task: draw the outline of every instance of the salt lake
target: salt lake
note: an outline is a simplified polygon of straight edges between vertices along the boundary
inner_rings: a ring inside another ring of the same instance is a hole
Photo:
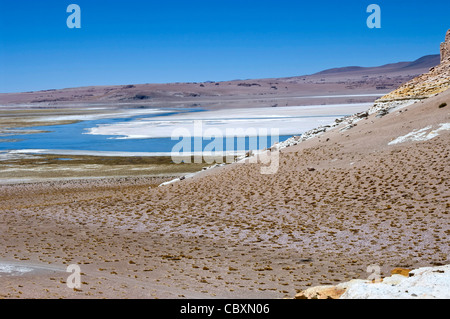
[[[262,149],[283,141],[294,135],[299,135],[318,126],[330,124],[338,118],[366,110],[370,105],[369,103],[353,104],[319,105],[291,107],[234,109],[211,110],[195,109],[128,109],[118,113],[83,116],[60,116],[44,117],[37,119],[47,123],[51,121],[73,120],[78,122],[70,124],[33,127],[32,130],[40,133],[26,134],[16,134],[21,130],[26,131],[30,128],[15,129],[13,133],[0,136],[0,151],[19,151],[23,153],[41,153],[91,155],[135,156],[140,155],[150,156],[169,155],[182,139],[191,138],[191,150],[183,149],[183,152],[201,152],[214,139],[222,138],[223,147],[221,151],[235,151],[239,153],[251,149]]]

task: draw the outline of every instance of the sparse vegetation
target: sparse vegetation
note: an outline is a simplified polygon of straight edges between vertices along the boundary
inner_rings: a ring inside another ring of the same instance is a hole
[[[447,103],[443,102],[445,103],[441,103],[439,106],[439,108],[443,108],[447,106]]]
[[[151,99],[151,97],[143,94],[137,94],[132,98],[135,100],[144,100]]]

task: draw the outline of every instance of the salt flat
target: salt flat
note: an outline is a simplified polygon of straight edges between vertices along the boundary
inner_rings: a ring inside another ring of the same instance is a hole
[[[253,128],[257,130],[267,130],[269,135],[272,129],[277,129],[280,135],[297,135],[319,126],[330,124],[337,118],[366,110],[372,104],[368,103],[352,104],[319,105],[242,109],[234,109],[232,113],[228,110],[210,110],[203,112],[185,113],[166,116],[162,118],[143,118],[127,122],[99,125],[88,130],[86,134],[114,136],[119,139],[160,138],[171,137],[175,130],[189,132],[191,136],[199,136],[211,129],[217,129],[221,131],[223,136],[227,136],[227,130],[232,130]],[[194,127],[194,121],[202,121],[203,131],[197,132]]]

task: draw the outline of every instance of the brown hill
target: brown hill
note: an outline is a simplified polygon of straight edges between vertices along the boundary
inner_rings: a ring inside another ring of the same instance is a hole
[[[124,104],[131,105],[144,105],[161,106],[176,105],[182,103],[186,106],[196,106],[205,104],[209,107],[215,104],[220,104],[224,107],[245,107],[271,105],[312,105],[318,100],[305,98],[309,96],[322,95],[332,96],[337,95],[349,95],[374,94],[380,96],[418,75],[428,71],[429,67],[439,64],[438,56],[426,56],[415,61],[390,64],[379,67],[366,68],[360,67],[351,67],[324,71],[316,74],[284,78],[194,83],[144,84],[112,86],[97,86],[18,93],[0,93],[0,105],[6,106],[23,105],[38,107],[57,106],[62,107],[79,105],[83,106],[95,104],[110,105]],[[342,98],[334,98],[322,99],[321,103],[333,103],[372,102],[376,97]]]
[[[316,73],[316,75],[347,74],[351,75],[360,74],[366,75],[375,74],[386,74],[400,72],[411,71],[414,73],[423,73],[422,70],[428,69],[437,65],[440,63],[440,55],[428,55],[411,62],[403,62],[388,64],[382,66],[374,67],[363,67],[355,66],[339,68],[335,68],[326,70]]]

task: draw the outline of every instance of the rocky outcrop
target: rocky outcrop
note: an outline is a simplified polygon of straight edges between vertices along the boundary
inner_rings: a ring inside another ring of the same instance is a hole
[[[409,272],[408,277],[403,276],[400,274],[395,274],[390,277],[386,278],[380,283],[361,283],[353,285],[347,289],[340,299],[446,299],[450,298],[450,265],[445,266],[422,268]]]
[[[450,298],[450,265],[447,266],[427,267],[411,271],[408,269],[396,268],[391,271],[391,276],[383,279],[378,282],[374,282],[369,280],[354,280],[334,286],[321,286],[310,288],[297,294],[294,299],[416,299],[446,299]]]
[[[419,99],[424,99],[446,90],[450,88],[450,29],[447,33],[445,42],[441,44],[441,62],[438,66],[431,68],[429,72],[421,75],[404,84],[394,91],[384,96],[375,102],[377,104],[404,100]]]
[[[297,294],[294,299],[338,299],[345,293],[345,289],[340,288],[336,286],[317,286],[319,287],[314,287],[306,290]]]
[[[448,30],[446,35],[445,42],[441,43],[440,51],[441,59],[441,63],[443,62],[450,57],[450,30]]]

